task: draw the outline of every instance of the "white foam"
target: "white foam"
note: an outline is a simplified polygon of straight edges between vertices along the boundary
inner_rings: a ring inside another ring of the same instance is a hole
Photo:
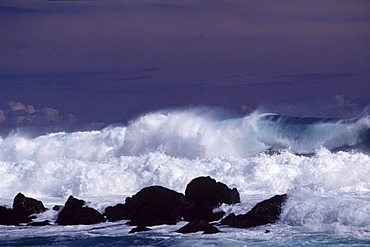
[[[63,202],[70,194],[82,198],[99,198],[95,205],[101,209],[106,199],[119,201],[137,192],[144,187],[154,185],[161,185],[184,193],[187,184],[194,178],[200,176],[210,176],[232,187],[236,187],[240,193],[242,201],[246,204],[224,210],[241,213],[252,207],[254,203],[275,194],[289,193],[290,197],[284,215],[284,220],[287,224],[321,228],[338,226],[363,227],[370,222],[361,220],[370,218],[370,209],[366,204],[370,199],[370,155],[358,152],[340,152],[334,153],[324,148],[317,149],[312,157],[296,155],[291,148],[273,155],[257,152],[266,148],[258,133],[262,131],[258,121],[260,115],[256,114],[240,119],[218,120],[190,112],[171,112],[169,113],[155,113],[144,116],[126,126],[106,128],[102,130],[70,133],[53,133],[33,138],[17,133],[0,140],[0,196],[3,201],[10,201],[19,191],[30,197],[43,198],[57,198]],[[257,199],[250,200],[257,194]]]
[[[58,197],[70,194],[79,195],[98,196],[116,194],[131,194],[146,186],[155,184],[166,186],[183,192],[187,183],[196,176],[209,175],[230,185],[234,185],[246,194],[261,193],[280,193],[297,188],[308,188],[313,191],[340,192],[364,192],[369,191],[368,179],[370,172],[369,164],[370,160],[368,155],[361,153],[352,153],[344,152],[332,153],[325,149],[320,149],[315,156],[309,157],[296,155],[288,151],[272,155],[261,153],[242,158],[229,156],[208,158],[199,158],[191,159],[171,156],[159,151],[152,152],[138,156],[116,155],[122,147],[116,139],[112,140],[106,133],[107,130],[91,133],[92,137],[79,139],[78,144],[74,143],[75,135],[85,136],[89,133],[55,134],[29,140],[19,137],[13,137],[1,143],[2,153],[0,164],[0,175],[1,179],[0,190],[3,196],[12,196],[20,191]],[[22,145],[13,145],[13,150],[4,149],[6,143],[16,139],[21,140]]]
[[[298,226],[302,226],[314,231],[326,231],[342,233],[343,232],[360,231],[358,230],[369,232],[370,230],[370,213],[369,194],[355,195],[357,194],[343,194],[333,195],[299,192],[290,194],[290,197],[284,207],[282,215],[282,221],[289,225]]]

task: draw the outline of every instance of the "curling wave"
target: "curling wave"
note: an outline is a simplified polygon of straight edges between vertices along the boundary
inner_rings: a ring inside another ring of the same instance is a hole
[[[203,116],[196,112],[187,111],[183,112],[155,113],[143,116],[130,124],[125,130],[125,140],[122,152],[126,155],[136,155],[145,153],[149,151],[161,150],[165,153],[177,157],[186,157],[190,158],[201,157],[233,156],[240,157],[267,150],[284,149],[289,149],[293,152],[303,154],[313,153],[319,148],[323,147],[330,150],[358,145],[369,147],[370,133],[370,117],[366,116],[356,119],[337,119],[303,118],[283,116],[275,114],[264,114],[254,113],[243,118],[220,120]]]
[[[273,114],[263,114],[255,113],[242,118],[218,119],[213,116],[204,114],[200,111],[171,111],[169,112],[156,112],[145,115],[131,122],[126,126],[107,127],[103,130],[67,133],[63,132],[47,134],[34,138],[30,138],[21,133],[14,133],[6,138],[0,139],[0,158],[5,159],[21,159],[34,156],[47,159],[51,157],[67,157],[85,160],[99,160],[104,159],[108,156],[136,156],[158,151],[174,157],[187,158],[205,158],[225,156],[242,157],[268,150],[276,150],[287,149],[298,154],[309,154],[320,148],[332,150],[348,147],[370,147],[370,115],[355,119],[307,118],[292,117]]]

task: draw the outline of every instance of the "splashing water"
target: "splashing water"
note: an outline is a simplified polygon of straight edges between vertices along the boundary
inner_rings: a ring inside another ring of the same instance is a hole
[[[134,120],[126,126],[108,127],[102,130],[67,133],[63,132],[47,134],[31,138],[21,132],[17,132],[0,140],[0,194],[3,201],[9,201],[17,192],[22,192],[28,196],[39,198],[59,198],[63,199],[72,194],[78,197],[99,200],[95,205],[100,205],[105,198],[112,197],[120,201],[147,186],[154,185],[161,185],[183,193],[187,185],[194,177],[208,175],[232,187],[236,187],[240,193],[242,203],[226,210],[238,213],[245,213],[257,202],[274,194],[288,193],[289,199],[284,207],[281,223],[287,234],[292,234],[293,229],[301,229],[300,234],[305,231],[316,232],[321,231],[340,234],[349,233],[362,239],[370,239],[370,181],[370,155],[364,151],[356,151],[357,144],[368,146],[370,120],[368,116],[350,120],[295,118],[269,114],[254,113],[243,118],[221,119],[194,111],[172,111],[151,113]],[[345,146],[354,148],[349,151],[332,151]]]

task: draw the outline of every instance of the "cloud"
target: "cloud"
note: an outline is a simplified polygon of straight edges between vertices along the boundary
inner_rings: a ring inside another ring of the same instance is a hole
[[[345,98],[343,94],[338,94],[333,96],[333,100],[336,105],[341,108],[347,110],[353,109],[357,109],[358,107],[358,105],[350,100]]]
[[[49,121],[50,121],[58,123],[60,120],[59,112],[55,109],[50,107],[44,107],[41,111],[44,115],[46,120]]]
[[[0,124],[4,122],[6,119],[5,111],[0,109]]]
[[[344,94],[357,102],[369,101],[368,81],[370,28],[369,1],[339,1],[334,4],[324,1],[316,1],[312,3],[288,0],[282,4],[277,1],[215,1],[211,4],[201,1],[139,1],[47,2],[39,0],[16,1],[12,0],[2,0],[0,5],[6,6],[4,10],[13,13],[1,15],[3,25],[0,29],[2,40],[0,47],[0,98],[29,101],[38,106],[33,113],[21,113],[30,116],[34,125],[37,118],[50,121],[66,121],[60,108],[78,114],[80,121],[94,121],[99,118],[106,122],[118,119],[125,121],[141,112],[174,105],[179,106],[189,103],[215,105],[236,108],[243,104],[255,106],[288,100],[294,101],[325,97],[335,107],[340,108],[331,98],[335,94]],[[42,112],[42,106],[52,106],[59,111],[59,118],[50,111]],[[70,100],[58,100],[66,97]]]
[[[12,128],[29,126],[36,126],[34,127],[43,126],[50,126],[61,125],[70,126],[75,124],[79,121],[76,116],[70,113],[60,113],[58,110],[48,106],[38,109],[34,106],[29,104],[27,105],[19,101],[14,101],[14,100],[6,103],[3,107],[5,109],[0,109],[0,125],[6,126]]]
[[[240,106],[240,111],[243,113],[250,113],[254,111],[255,109],[254,107],[250,105],[245,104]]]
[[[35,108],[33,107],[35,106],[29,105],[26,106],[26,111],[28,114],[32,114],[36,112]]]
[[[25,105],[23,103],[14,101],[9,101],[8,104],[9,106],[9,110],[12,112],[18,111],[22,111],[24,110],[25,112]]]

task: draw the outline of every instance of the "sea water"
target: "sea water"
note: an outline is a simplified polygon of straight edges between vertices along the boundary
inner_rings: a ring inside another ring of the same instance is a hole
[[[277,194],[287,193],[289,197],[284,206],[280,222],[248,229],[238,229],[225,226],[218,226],[222,233],[207,235],[196,233],[184,235],[174,232],[187,222],[181,222],[173,226],[164,225],[151,227],[151,231],[132,234],[127,234],[131,228],[123,221],[83,226],[63,226],[53,225],[40,227],[18,226],[0,226],[0,246],[23,245],[100,246],[303,246],[370,246],[370,156],[367,150],[369,143],[370,118],[366,115],[355,119],[322,119],[285,117],[274,114],[254,113],[241,118],[222,118],[196,110],[179,110],[149,113],[121,126],[110,126],[100,130],[50,133],[34,136],[26,132],[16,131],[0,139],[0,205],[11,206],[14,196],[19,192],[42,201],[48,209],[56,205],[63,205],[70,194],[87,201],[89,206],[103,213],[105,207],[124,202],[125,198],[134,194],[146,186],[159,185],[184,193],[187,184],[194,178],[200,176],[209,176],[239,191],[242,203],[234,205],[221,205],[218,210],[238,214],[246,213],[258,202]],[[57,211],[49,210],[37,217],[36,222],[48,219],[54,221],[57,217]]]

